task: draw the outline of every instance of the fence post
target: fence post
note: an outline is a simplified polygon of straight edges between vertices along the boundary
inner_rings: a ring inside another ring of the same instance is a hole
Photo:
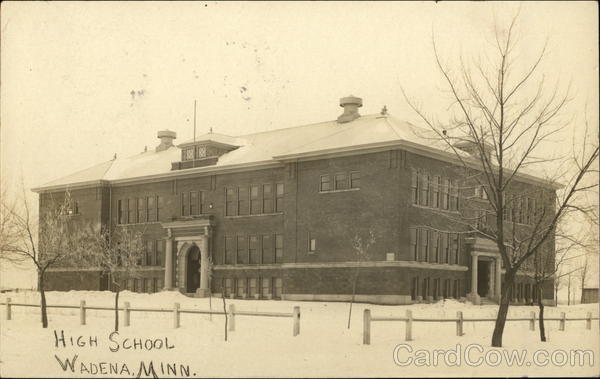
[[[560,331],[564,331],[565,329],[565,325],[566,317],[565,312],[561,312],[561,320],[559,322],[559,329]]]
[[[124,326],[126,327],[130,326],[130,303],[128,302],[124,302]]]
[[[456,331],[456,335],[458,336],[462,336],[464,335],[463,330],[463,324],[464,320],[463,319],[463,315],[462,311],[458,311],[457,314]]]
[[[179,303],[174,303],[174,309],[173,313],[174,319],[174,328],[179,328],[180,324],[180,315],[179,311],[180,305]]]
[[[368,345],[370,344],[370,334],[371,318],[371,314],[370,309],[364,309],[363,318],[363,344]]]
[[[10,298],[6,298],[6,320],[10,320],[12,319],[11,310],[11,298],[9,297]]]
[[[294,306],[293,311],[293,336],[297,336],[300,332],[300,307],[298,306]]]
[[[406,311],[406,316],[407,320],[406,321],[405,340],[407,341],[411,341],[413,340],[412,335],[412,330],[413,318],[411,309]]]
[[[536,315],[534,311],[531,311],[531,319],[529,323],[529,330],[535,331],[535,327]]]
[[[228,330],[231,331],[235,331],[235,308],[234,304],[230,304],[229,307],[229,313],[228,317],[229,319],[228,326]]]
[[[81,300],[80,303],[80,325],[86,325],[86,312],[85,305],[86,307],[86,302],[85,300]]]
[[[592,313],[590,312],[587,313],[586,325],[586,329],[591,329],[592,315]]]

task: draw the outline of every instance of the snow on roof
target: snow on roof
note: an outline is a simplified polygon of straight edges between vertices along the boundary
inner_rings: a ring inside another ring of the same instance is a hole
[[[171,171],[171,163],[181,161],[181,149],[174,146],[159,152],[152,150],[124,158],[118,158],[45,184],[34,191],[101,180],[113,181],[128,180],[150,176],[173,175],[195,172],[209,172],[223,168],[244,166],[265,163],[277,163],[284,159],[347,151],[357,152],[365,148],[397,145],[403,143],[418,147],[424,150],[436,150],[451,153],[450,147],[434,135],[433,131],[423,129],[389,115],[374,114],[362,116],[353,121],[341,124],[335,120],[238,136],[231,136],[215,133],[204,134],[195,139],[195,143],[207,141],[239,147],[220,156],[216,164],[199,168]],[[194,143],[193,139],[180,144],[179,147]],[[469,153],[457,151],[467,157]]]
[[[184,142],[178,145],[180,147],[189,145],[194,144],[206,142],[214,142],[227,145],[236,146],[240,146],[244,144],[243,140],[237,137],[230,136],[218,133],[210,133],[204,134],[196,137],[195,139],[191,139]]]

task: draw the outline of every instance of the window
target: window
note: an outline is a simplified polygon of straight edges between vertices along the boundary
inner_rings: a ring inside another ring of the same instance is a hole
[[[538,221],[538,209],[536,206],[536,200],[535,198],[531,198],[529,201],[529,205],[530,205],[529,209],[530,217],[530,223],[532,224],[536,224]]]
[[[481,198],[485,200],[488,200],[488,193],[486,188],[484,187],[486,186],[481,186],[481,190],[480,188],[481,194]]]
[[[437,231],[433,230],[432,230],[430,234],[431,234],[431,254],[430,262],[439,263],[439,235]]]
[[[231,296],[232,290],[232,279],[230,278],[226,278],[224,281],[224,296],[229,297]]]
[[[419,172],[418,170],[414,170],[412,171],[411,180],[411,185],[412,203],[415,204],[419,204],[419,189],[418,191],[419,185]]]
[[[486,223],[486,212],[483,210],[477,210],[476,213],[477,214],[476,219],[476,227],[480,229],[485,227]]]
[[[249,297],[255,297],[256,294],[258,294],[257,289],[257,278],[249,278],[248,281],[248,291]]]
[[[316,239],[312,237],[310,232],[308,235],[308,252],[311,253],[315,253],[316,251]]]
[[[433,299],[436,300],[441,297],[440,293],[441,294],[440,278],[435,278],[433,284]]]
[[[444,179],[443,181],[442,190],[442,209],[447,210],[449,209],[449,201],[450,203],[449,196],[449,187],[450,183],[448,179]]]
[[[272,239],[270,235],[263,235],[262,238],[262,243],[261,262],[264,263],[274,263],[274,258],[272,248]]]
[[[127,223],[135,223],[135,216],[136,212],[135,205],[135,199],[128,199],[128,216]]]
[[[152,196],[148,197],[147,198],[147,215],[146,217],[148,222],[158,221],[156,219],[156,197]]]
[[[126,203],[122,200],[118,200],[118,223],[121,224],[125,224],[126,222],[126,217],[127,211],[124,206],[125,204]]]
[[[248,187],[239,187],[238,190],[238,215],[248,215],[249,213],[249,196]]]
[[[262,278],[261,281],[261,296],[266,298],[267,297],[271,294],[271,282],[270,278]]]
[[[156,244],[155,265],[158,266],[162,267],[163,266],[164,258],[164,247],[165,241],[163,240],[158,240],[157,239]]]
[[[154,292],[154,290],[152,287],[153,281],[152,283],[152,278],[146,278],[145,280],[144,278],[145,284],[145,292],[150,293]]]
[[[427,206],[429,206],[429,176],[423,173],[419,179],[420,191],[420,205]]]
[[[196,159],[203,158],[207,156],[207,150],[206,146],[197,146],[196,149]]]
[[[262,200],[259,193],[260,186],[258,185],[252,185],[250,188],[250,213],[253,214],[258,214],[262,213]]]
[[[458,264],[459,264],[460,243],[459,234],[457,233],[453,233],[452,236],[452,244],[453,252],[452,250],[454,261],[451,263]]]
[[[419,230],[420,237],[419,241],[420,241],[419,261],[424,261],[425,263],[428,259],[429,249],[429,230],[425,229],[420,229],[422,230]]]
[[[240,278],[236,279],[236,296],[239,297],[245,297],[246,293],[246,279],[244,278]]]
[[[238,236],[237,239],[237,256],[236,263],[239,264],[244,264],[248,263],[247,239],[245,236],[244,236]]]
[[[283,235],[279,234],[278,233],[275,237],[275,263],[282,263],[283,261]]]
[[[418,261],[419,254],[418,249],[417,240],[418,242],[418,229],[414,228],[410,228],[410,243],[412,256],[414,261]]]
[[[356,188],[356,189],[360,188],[360,172],[351,172],[350,175],[350,188]]]
[[[339,174],[335,174],[335,189],[337,190],[346,189],[348,188],[348,184],[347,175],[344,173],[337,173]]]
[[[260,259],[259,250],[259,241],[257,236],[250,236],[249,239],[249,263],[252,264],[259,264],[261,263]]]
[[[156,220],[159,221],[160,221],[162,213],[161,212],[162,209],[164,205],[164,200],[162,196],[157,196],[157,200],[156,215]]]
[[[266,213],[272,213],[273,211],[273,196],[272,185],[270,184],[264,184],[263,187],[263,212]]]
[[[225,251],[224,264],[234,264],[235,262],[234,237],[225,237]]]
[[[146,222],[146,197],[142,197],[137,199],[137,221],[140,223]]]
[[[146,244],[145,261],[146,265],[151,266],[152,266],[154,261],[153,256],[155,252],[155,241],[151,240],[148,240]]]
[[[184,216],[188,216],[189,214],[189,200],[188,193],[185,193],[185,192],[181,194],[181,215]]]
[[[441,248],[442,258],[442,262],[440,263],[444,263],[446,264],[450,262],[449,259],[450,250],[449,243],[449,235],[448,233],[440,232]]]
[[[189,199],[190,203],[189,205],[190,215],[196,215],[200,214],[199,209],[199,204],[198,200],[199,200],[198,196],[198,192],[194,191],[193,191],[189,193]]]
[[[189,147],[191,148],[186,148],[182,150],[182,154],[183,154],[182,160],[186,161],[189,160],[193,160],[194,158],[194,147]]]
[[[458,185],[456,180],[452,180],[450,183],[450,210],[454,211],[458,210],[459,203],[458,194]]]
[[[419,293],[419,278],[417,277],[413,277],[411,283],[411,299],[414,301],[416,301]]]
[[[276,183],[276,212],[283,212],[284,206],[283,198],[284,194],[284,186],[282,183],[278,183],[277,185]]]
[[[450,279],[446,279],[444,282],[444,298],[450,298],[451,296],[452,291],[451,290],[451,281]]]
[[[531,211],[530,199],[525,197],[525,203],[524,210],[525,216],[523,222],[526,224],[530,224],[531,222],[531,217],[530,219]]]
[[[330,181],[330,176],[328,175],[321,175],[320,178],[320,191],[322,192],[329,191],[331,190]]]
[[[427,278],[423,278],[422,294],[422,298],[425,300],[429,296],[430,278],[426,277]]]
[[[273,294],[274,298],[280,299],[282,295],[282,279],[280,278],[276,278],[274,279],[274,283]]]
[[[432,188],[433,195],[432,196],[432,207],[437,208],[441,207],[440,206],[440,197],[441,177],[439,176],[434,176]]]
[[[235,201],[236,203],[235,194],[235,189],[233,188],[227,188],[226,191],[226,216],[233,216],[236,214],[235,209]]]
[[[459,299],[461,294],[460,281],[459,279],[455,279],[454,282],[454,297],[455,299]]]

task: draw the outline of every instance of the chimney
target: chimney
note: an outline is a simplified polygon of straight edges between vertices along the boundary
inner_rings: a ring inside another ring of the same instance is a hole
[[[160,130],[162,131],[158,131],[157,136],[161,141],[161,143],[156,147],[155,151],[158,152],[165,150],[166,150],[172,146],[173,146],[173,140],[176,139],[176,134],[174,131],[166,130]]]
[[[360,117],[360,115],[357,108],[362,107],[362,99],[351,95],[350,96],[341,98],[340,101],[340,106],[344,108],[343,114],[338,117],[337,120],[338,123],[345,123],[350,122]]]

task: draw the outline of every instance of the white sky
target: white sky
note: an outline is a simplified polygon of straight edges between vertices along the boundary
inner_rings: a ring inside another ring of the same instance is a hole
[[[385,103],[393,116],[415,121],[401,94],[401,85],[433,113],[443,113],[448,103],[433,56],[431,38],[434,31],[442,57],[456,58],[462,52],[476,53],[486,47],[484,36],[491,36],[494,16],[502,23],[518,12],[518,2],[445,2],[297,2],[236,3],[194,2],[167,3],[153,2],[3,2],[1,12],[1,184],[14,191],[22,174],[26,187],[38,185],[112,158],[114,153],[126,157],[157,145],[156,130],[167,128],[177,132],[177,143],[192,137],[193,102],[198,99],[198,135],[213,127],[216,132],[233,135],[335,119],[341,112],[337,99],[352,93],[363,98],[362,114],[378,112]],[[519,35],[524,43],[519,53],[526,60],[538,53],[546,37],[550,37],[549,54],[541,69],[550,80],[571,81],[575,98],[567,111],[580,120],[587,101],[591,120],[598,120],[598,14],[596,2],[525,2],[520,5]]]

